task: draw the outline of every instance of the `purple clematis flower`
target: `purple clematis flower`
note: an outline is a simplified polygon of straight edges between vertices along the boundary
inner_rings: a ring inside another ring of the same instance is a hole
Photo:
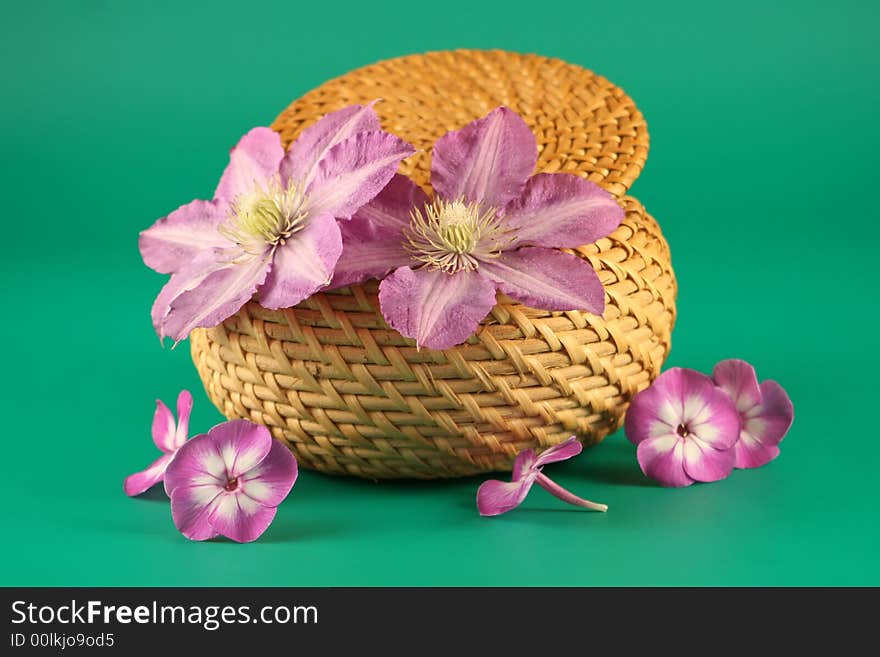
[[[517,456],[514,463],[511,482],[492,480],[485,481],[477,490],[477,505],[480,515],[488,516],[500,515],[517,507],[525,500],[534,482],[558,498],[570,504],[603,512],[607,511],[607,505],[594,503],[576,496],[549,479],[542,471],[543,466],[549,463],[567,460],[581,453],[583,445],[573,436],[564,442],[549,448],[537,456],[532,449],[526,449]]]
[[[381,190],[393,176],[400,161],[415,151],[409,144],[380,129],[379,120],[371,106],[354,105],[327,115],[304,131],[285,153],[279,134],[266,127],[256,127],[243,136],[231,154],[212,201],[196,200],[179,208],[140,234],[139,245],[144,262],[158,272],[173,274],[154,302],[151,318],[159,336],[181,341],[193,328],[214,326],[235,313],[257,292],[262,305],[273,310],[294,305],[329,283],[343,245],[336,219],[347,219]]]
[[[723,479],[731,473],[735,460],[733,446],[739,437],[740,421],[736,409],[724,391],[716,387],[708,376],[690,369],[672,368],[659,376],[650,387],[637,394],[632,401],[625,420],[625,431],[629,440],[638,446],[637,453],[639,463],[644,474],[667,486],[682,487],[692,485],[695,481],[708,482]]]
[[[170,409],[160,400],[156,400],[157,405],[152,424],[152,435],[154,443],[164,454],[143,471],[130,475],[125,478],[123,487],[126,494],[130,496],[137,496],[149,489],[155,484],[163,480],[168,466],[177,452],[187,440],[188,426],[193,403],[192,394],[187,390],[182,390],[179,394],[177,401],[177,415],[178,419],[176,425]]]
[[[732,359],[719,362],[713,370],[713,380],[732,400],[740,417],[741,427],[738,438],[733,448],[735,457],[734,464],[735,468],[752,468],[762,466],[776,458],[780,454],[779,444],[792,424],[794,415],[792,402],[784,390],[777,382],[770,380],[763,381],[759,385],[754,367],[743,360]]]
[[[600,315],[604,310],[604,288],[590,264],[557,248],[583,246],[610,234],[621,222],[625,213],[609,193],[574,174],[532,174],[537,161],[537,141],[525,122],[513,111],[502,106],[481,119],[443,136],[434,144],[431,177],[435,196],[433,201],[409,179],[398,174],[374,200],[359,210],[352,221],[342,226],[344,248],[330,287],[339,287],[389,275],[380,285],[379,300],[383,314],[391,326],[420,345],[442,350],[467,340],[495,304],[496,289],[532,307],[550,310],[584,309]]]
[[[164,487],[171,499],[172,516],[177,529],[191,540],[204,540],[223,535],[237,542],[250,542],[255,540],[268,528],[275,516],[277,507],[289,493],[297,477],[297,462],[291,451],[273,438],[266,427],[244,420],[234,420],[217,425],[207,433],[194,437],[183,446],[167,469]]]

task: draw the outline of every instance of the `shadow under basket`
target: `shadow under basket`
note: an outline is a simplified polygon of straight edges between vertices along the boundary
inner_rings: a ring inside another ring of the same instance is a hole
[[[376,282],[317,294],[291,309],[272,311],[252,302],[220,326],[191,333],[192,356],[211,400],[227,418],[246,418],[265,425],[294,451],[302,467],[375,479],[457,477],[510,468],[515,455],[529,446],[539,451],[575,434],[589,446],[620,427],[630,399],[657,376],[668,353],[675,314],[676,285],[668,247],[656,222],[627,191],[647,160],[647,125],[631,99],[604,78],[556,59],[498,51],[449,51],[402,57],[359,69],[322,85],[291,104],[272,124],[286,145],[323,115],[351,104],[383,99],[375,107],[384,127],[423,150],[403,163],[400,170],[429,191],[430,147],[436,139],[504,104],[519,113],[534,131],[539,149],[537,172],[572,172],[595,182],[615,195],[627,214],[613,235],[572,251],[593,265],[606,289],[606,309],[603,317],[580,311],[554,312],[528,308],[499,293],[496,306],[466,344],[442,351],[422,349],[387,326],[379,310]]]

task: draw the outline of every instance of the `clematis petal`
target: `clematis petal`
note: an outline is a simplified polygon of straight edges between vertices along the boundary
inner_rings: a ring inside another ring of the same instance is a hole
[[[604,312],[604,287],[590,264],[574,255],[542,247],[524,247],[519,249],[502,253],[499,257],[480,261],[480,271],[493,280],[505,294],[531,307],[549,310],[585,310],[598,315]]]
[[[296,459],[291,451],[283,443],[273,439],[270,451],[260,463],[238,477],[238,483],[241,494],[246,496],[264,506],[271,507],[277,506],[287,497],[297,478],[298,470]]]
[[[409,178],[400,174],[395,174],[389,182],[377,196],[358,210],[352,219],[368,221],[378,229],[386,229],[390,232],[402,237],[403,228],[409,224],[412,213],[415,208],[421,208],[429,202],[427,194]]]
[[[163,454],[146,469],[140,472],[132,474],[125,478],[123,486],[125,494],[129,496],[136,496],[141,494],[157,483],[163,480],[167,466],[171,461],[174,456],[173,454]]]
[[[499,107],[484,117],[474,121],[458,131],[448,132],[435,143],[432,156],[431,182],[436,193],[445,200],[454,201],[460,198],[492,207],[501,207],[521,193],[528,178],[534,170],[537,160],[537,146],[535,137],[521,117],[507,107]]]
[[[279,166],[283,183],[291,179],[307,186],[316,173],[318,164],[333,146],[361,132],[373,132],[381,129],[379,120],[371,104],[367,105],[352,105],[326,115],[314,124],[305,129],[291,146]]]
[[[247,496],[237,491],[230,493],[223,492],[211,506],[208,516],[208,521],[213,530],[237,542],[242,543],[252,542],[261,536],[272,522],[277,512],[277,508],[264,506]]]
[[[738,359],[729,359],[720,362],[714,367],[712,377],[716,385],[726,392],[734,402],[738,411],[742,413],[761,403],[761,395],[755,370],[751,364]]]
[[[183,535],[192,540],[198,541],[207,540],[215,537],[219,534],[212,525],[210,518],[212,511],[218,503],[224,491],[220,486],[208,484],[184,485],[176,487],[170,494],[172,519],[176,527]]]
[[[183,390],[178,394],[177,405],[177,426],[174,439],[173,449],[177,450],[186,442],[188,435],[190,414],[193,406],[193,399],[191,393],[187,390]]]
[[[191,267],[174,275],[154,303],[154,321],[160,337],[169,336],[178,342],[186,338],[193,329],[199,327],[213,327],[237,312],[253,295],[266,278],[270,265],[268,255],[258,256],[240,255],[241,260],[233,262],[228,259],[234,256],[217,253],[218,260],[202,269],[203,264],[196,260]],[[157,317],[164,312],[164,316],[157,321]]]
[[[536,465],[537,457],[533,449],[528,448],[520,452],[515,459],[512,470],[512,479],[516,481],[528,476],[532,471],[536,469]]]
[[[171,412],[167,406],[162,401],[157,399],[152,424],[152,436],[154,444],[164,453],[170,453],[176,450],[177,446],[175,445],[176,435],[176,426]]]
[[[760,383],[761,403],[741,415],[742,427],[735,448],[735,468],[752,468],[762,466],[776,458],[780,451],[778,445],[785,436],[793,421],[794,415],[792,402],[782,387],[774,381],[768,380]]]
[[[505,209],[504,219],[507,226],[514,230],[518,244],[551,247],[576,247],[592,243],[610,234],[619,226],[626,214],[610,193],[593,183],[573,174],[556,173],[552,174],[537,174],[529,179],[522,194],[509,203]]]
[[[339,226],[333,216],[325,213],[310,217],[305,228],[292,236],[282,245],[276,248],[271,268],[264,282],[259,288],[259,298],[262,306],[272,309],[285,308],[295,305],[326,285],[330,281],[343,248],[342,239]]]
[[[230,202],[240,194],[253,191],[257,186],[266,187],[267,181],[278,174],[280,164],[285,154],[279,134],[267,127],[255,127],[245,134],[230,152],[230,161],[223,173],[214,195],[215,199]]]
[[[178,450],[166,471],[164,481],[165,491],[169,496],[179,487],[212,486],[220,490],[228,483],[226,464],[215,444],[215,440],[207,434],[201,434],[190,439]]]
[[[549,463],[557,462],[569,459],[581,453],[583,449],[582,445],[574,435],[565,441],[556,445],[552,446],[541,453],[536,460],[535,467],[539,468]]]
[[[308,190],[308,211],[313,214],[328,213],[338,218],[348,219],[362,206],[374,198],[385,186],[394,175],[401,160],[416,152],[411,145],[391,134],[380,132],[363,132],[333,146],[319,164],[312,183]]]
[[[683,464],[684,470],[689,477],[697,481],[706,482],[711,482],[723,479],[731,474],[734,464],[734,451],[730,449],[716,449],[707,443],[695,437],[689,437],[683,440]]]
[[[684,470],[684,451],[681,439],[672,433],[664,436],[650,437],[638,443],[637,452],[638,461],[644,474],[665,486],[676,487],[683,487],[691,485],[694,481]]]
[[[493,283],[475,271],[460,271],[454,274],[423,268],[414,271],[408,267],[401,267],[381,282],[379,289],[379,299],[382,312],[389,325],[405,336],[416,340],[417,345],[437,349],[446,349],[462,342],[472,335],[495,304],[495,289]]]
[[[141,255],[145,264],[159,273],[174,273],[182,269],[191,262],[194,257],[203,251],[230,246],[230,242],[218,232],[217,227],[226,215],[226,205],[209,201],[196,200],[177,209],[166,217],[159,220],[140,234],[138,242]]]
[[[410,256],[403,247],[403,237],[399,231],[394,231],[384,226],[377,225],[356,215],[351,221],[340,223],[343,247],[330,284],[327,288],[332,289],[360,283],[372,278],[382,279],[388,272],[399,267],[406,266],[411,260]]]
[[[478,511],[483,516],[494,516],[502,514],[519,506],[528,494],[534,482],[534,477],[527,478],[510,482],[504,482],[497,480],[488,480],[482,483],[478,489],[476,498]]]
[[[411,262],[411,257],[404,248],[403,230],[410,223],[410,215],[414,208],[422,207],[429,201],[427,196],[411,179],[396,173],[386,187],[371,201],[359,209],[350,221],[340,223],[343,242],[343,250],[328,288],[333,289],[363,282],[371,278],[381,279],[389,272]]]

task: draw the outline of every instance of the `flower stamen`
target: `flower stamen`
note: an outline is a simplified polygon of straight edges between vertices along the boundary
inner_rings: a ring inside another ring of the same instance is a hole
[[[232,201],[227,219],[218,229],[221,234],[237,244],[249,255],[261,255],[269,248],[284,244],[286,240],[306,226],[305,196],[302,192],[302,187],[293,182],[284,187],[274,178],[269,184],[267,190],[257,185],[252,192],[239,195]]]
[[[468,271],[478,269],[480,259],[497,258],[513,238],[500,222],[496,208],[484,208],[475,203],[467,203],[462,199],[450,202],[438,199],[421,209],[416,208],[411,212],[409,225],[404,230],[405,241],[404,246],[414,260],[425,266],[451,274],[463,270]]]

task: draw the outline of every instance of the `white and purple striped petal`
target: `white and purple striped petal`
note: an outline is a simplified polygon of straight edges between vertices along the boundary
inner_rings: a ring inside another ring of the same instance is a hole
[[[381,191],[394,175],[400,162],[416,151],[411,145],[389,133],[378,131],[360,133],[332,147],[318,164],[313,181],[307,189],[309,214],[328,213],[339,219],[348,219]]]
[[[514,245],[528,245],[561,248],[573,248],[592,243],[611,234],[620,224],[626,214],[612,195],[597,185],[578,176],[564,173],[546,174],[541,173],[529,179],[522,194],[511,201],[504,210],[504,221],[515,237]]]
[[[220,179],[214,198],[228,204],[241,194],[252,192],[257,187],[265,188],[269,180],[278,176],[280,164],[286,153],[282,146],[279,134],[267,127],[255,127],[244,135],[230,152],[230,160]]]
[[[225,204],[209,201],[195,200],[182,206],[141,233],[138,240],[140,253],[145,264],[159,273],[175,273],[189,265],[193,258],[206,250],[230,247],[231,243],[218,232],[218,227],[226,216],[228,210]]]
[[[431,179],[435,193],[445,200],[454,201],[461,199],[486,206],[500,208],[521,194],[528,178],[533,173],[537,160],[537,142],[529,127],[518,114],[506,107],[499,107],[483,118],[474,121],[459,130],[446,133],[433,145]]]
[[[543,247],[524,247],[519,249],[502,253],[499,257],[481,261],[479,271],[490,278],[505,294],[531,307],[549,310],[585,310],[598,315],[604,312],[605,292],[596,272],[589,263],[574,255]]]
[[[334,270],[343,248],[342,239],[339,225],[332,215],[326,213],[311,217],[303,230],[275,250],[271,268],[264,283],[258,289],[260,304],[267,308],[276,309],[294,306],[328,284],[332,278]]]
[[[314,124],[304,129],[294,143],[292,143],[280,166],[280,172],[283,183],[292,180],[308,187],[317,171],[317,165],[335,145],[363,132],[375,132],[381,129],[379,119],[372,107],[374,103],[366,105],[352,105],[326,115]]]
[[[381,282],[379,290],[379,301],[384,316],[390,325],[404,335],[413,338],[419,347],[425,346],[434,349],[446,349],[462,342],[472,335],[495,304],[495,287],[491,281],[476,271],[462,271],[452,274],[426,268],[413,270],[408,267],[401,267]]]

